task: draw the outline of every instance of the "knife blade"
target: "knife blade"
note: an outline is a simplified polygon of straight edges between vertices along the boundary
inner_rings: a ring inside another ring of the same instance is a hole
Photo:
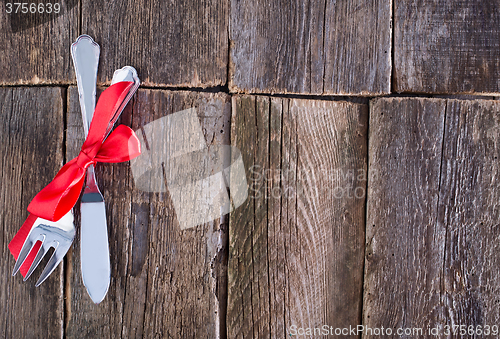
[[[92,192],[86,188],[81,201],[81,231],[80,235],[81,251],[81,262],[82,278],[87,291],[93,302],[97,304],[101,302],[105,297],[109,288],[111,275],[109,249],[105,207],[105,203],[101,194]]]

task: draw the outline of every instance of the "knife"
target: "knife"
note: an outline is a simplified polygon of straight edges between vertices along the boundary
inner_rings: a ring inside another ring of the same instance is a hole
[[[92,300],[97,304],[103,300],[109,287],[110,281],[110,269],[108,239],[104,199],[95,181],[95,175],[92,166],[87,173],[87,183],[81,201],[81,254],[82,276],[87,291]],[[114,72],[111,85],[121,81],[129,81],[134,83],[116,111],[116,115],[112,117],[108,128],[106,132],[106,138],[112,130],[113,126],[123,111],[125,107],[138,88],[140,83],[136,70],[130,66],[126,66]]]
[[[85,189],[81,201],[81,218],[80,241],[82,279],[89,295],[94,303],[98,304],[103,300],[108,290],[110,282],[110,259],[104,199],[96,183],[94,167],[92,164],[87,170]],[[80,104],[81,106],[85,137],[87,137],[96,104],[96,89],[97,73],[100,50],[99,46],[89,35],[81,35],[71,47],[71,52],[76,72]]]

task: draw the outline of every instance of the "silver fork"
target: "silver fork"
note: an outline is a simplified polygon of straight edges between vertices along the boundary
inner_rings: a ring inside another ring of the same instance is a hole
[[[27,281],[49,249],[53,247],[54,251],[37,282],[35,286],[37,287],[46,280],[49,275],[53,272],[69,249],[75,236],[75,232],[73,212],[71,210],[57,222],[53,222],[41,218],[37,218],[30,232],[23,245],[16,261],[12,275],[14,276],[18,271],[35,245],[39,241],[43,242],[28,272],[23,281]]]

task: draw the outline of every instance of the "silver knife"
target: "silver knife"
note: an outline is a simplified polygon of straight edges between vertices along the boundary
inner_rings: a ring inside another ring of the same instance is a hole
[[[94,167],[92,164],[87,170],[86,183],[81,202],[81,218],[80,241],[82,279],[89,295],[94,303],[98,304],[103,300],[108,290],[110,282],[110,259],[104,199],[96,183]],[[81,35],[71,47],[71,52],[76,72],[79,96],[85,135],[87,137],[96,104],[96,89],[97,73],[100,50],[99,46],[89,35]]]
[[[104,199],[95,181],[95,175],[92,166],[92,173],[90,167],[87,173],[87,184],[81,200],[81,255],[82,277],[88,293],[93,301],[97,304],[103,300],[109,287],[110,279],[110,270],[108,240]],[[112,84],[122,81],[129,81],[134,83],[112,118],[106,132],[106,138],[111,131],[113,126],[121,114],[127,104],[140,85],[140,82],[135,69],[129,66],[126,66],[114,72],[112,80]]]

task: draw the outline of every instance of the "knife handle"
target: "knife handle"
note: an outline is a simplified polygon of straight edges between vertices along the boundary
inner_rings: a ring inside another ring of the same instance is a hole
[[[80,35],[71,47],[71,53],[73,60],[78,85],[79,99],[81,107],[85,136],[87,136],[90,125],[93,115],[96,103],[96,88],[97,74],[100,50],[99,46],[89,35]]]
[[[122,69],[118,69],[114,72],[112,80],[111,85],[123,81],[128,81],[133,82],[133,86],[131,87],[123,101],[121,103],[115,114],[112,118],[108,127],[106,131],[106,137],[110,134],[112,130],[114,125],[123,111],[125,107],[128,103],[139,87],[140,83],[137,72],[134,67],[130,66],[124,66]]]

